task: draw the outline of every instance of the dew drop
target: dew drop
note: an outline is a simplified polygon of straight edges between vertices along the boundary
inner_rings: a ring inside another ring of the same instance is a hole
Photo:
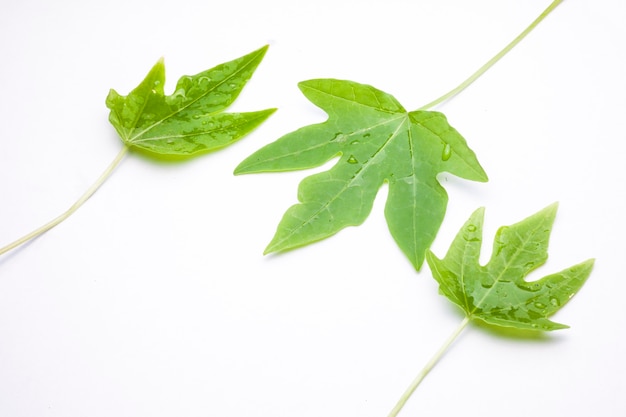
[[[446,143],[444,146],[442,153],[442,160],[445,161],[449,160],[452,154],[451,145]]]
[[[197,120],[201,118],[203,116],[199,115],[195,115],[194,114],[193,119]]]
[[[470,232],[475,232],[477,229],[478,228],[474,225],[472,224],[468,226],[467,229]]]
[[[352,154],[347,160],[348,163],[353,164],[357,164],[358,162],[358,161]]]
[[[360,143],[358,140],[355,140],[350,143],[352,145],[356,145]]]
[[[183,88],[181,88],[177,90],[172,94],[172,98],[180,99],[184,100],[186,92],[185,91]]]
[[[560,304],[558,299],[556,298],[552,298],[551,297],[550,302],[553,306],[558,307]]]
[[[546,307],[546,305],[542,303],[538,302],[537,301],[534,305],[536,308],[541,309],[545,309]]]
[[[342,132],[339,132],[335,134],[335,136],[330,140],[333,141],[340,141],[344,140],[345,136]]]

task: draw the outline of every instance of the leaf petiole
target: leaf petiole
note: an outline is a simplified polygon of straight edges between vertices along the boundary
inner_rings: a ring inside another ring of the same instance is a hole
[[[123,159],[129,149],[125,144],[115,158],[101,175],[81,197],[66,211],[57,217],[40,227],[17,240],[1,248],[0,249],[0,255],[2,255],[37,237],[58,225],[69,217],[91,197],[113,172]]]
[[[465,328],[471,319],[466,316],[454,332],[449,337],[435,354],[424,367],[412,382],[400,398],[395,406],[389,414],[388,417],[396,417],[416,389],[441,358],[448,349]]]
[[[534,29],[539,23],[553,11],[563,0],[554,0],[528,27],[492,58],[458,86],[442,96],[431,102],[421,107],[419,110],[427,110],[445,101],[454,97],[468,87],[503,57]]]

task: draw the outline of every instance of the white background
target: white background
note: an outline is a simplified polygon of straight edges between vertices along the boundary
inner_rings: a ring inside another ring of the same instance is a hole
[[[414,110],[456,86],[524,29],[550,2],[546,0],[281,1],[277,0],[80,1],[2,0],[0,12],[0,246],[10,242],[66,210],[100,174],[121,148],[103,103],[110,87],[125,95],[139,83],[159,57],[165,56],[169,94],[180,75],[193,74],[270,44],[269,52],[232,110],[280,109],[263,126],[233,146],[182,164],[162,164],[131,153],[104,186],[73,217],[35,241],[0,258],[0,416],[134,417],[211,416],[255,417],[386,416],[411,380],[463,317],[439,292],[426,266],[417,274],[388,235],[382,210],[387,189],[383,189],[367,222],[313,245],[280,255],[261,255],[285,209],[296,202],[297,183],[313,171],[233,177],[234,166],[255,150],[296,128],[324,120],[324,114],[301,95],[296,82],[317,77],[343,78],[370,84],[394,95],[407,109]],[[571,329],[533,337],[508,335],[470,325],[408,402],[401,416],[557,416],[626,416],[626,353],[624,240],[626,129],[626,2],[567,0],[520,45],[460,96],[438,107],[467,140],[491,179],[485,185],[443,175],[441,179],[450,196],[449,209],[432,250],[442,257],[457,230],[476,207],[486,206],[485,260],[497,227],[518,221],[555,201],[560,201],[548,261],[535,278],[595,256],[597,265],[583,290],[553,319],[571,325]]]

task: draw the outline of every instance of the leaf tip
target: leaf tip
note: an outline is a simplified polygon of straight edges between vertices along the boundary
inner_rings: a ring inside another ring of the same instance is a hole
[[[486,207],[485,206],[481,206],[474,211],[474,215],[484,217],[485,211],[486,211]]]
[[[160,71],[158,72],[164,71],[165,65],[165,60],[164,56],[161,56],[156,62],[153,66],[151,71]]]
[[[550,331],[557,330],[565,330],[570,328],[570,326],[565,324],[550,321],[550,326],[537,329],[538,330]]]
[[[278,251],[278,250],[273,243],[274,242],[270,242],[264,250],[263,253],[264,257],[265,256]]]
[[[259,61],[263,59],[270,45],[269,44],[265,44],[265,45],[259,48],[248,55],[249,56],[253,55],[257,55],[259,60]]]
[[[483,205],[482,207],[477,208],[471,215],[467,222],[466,221],[466,226],[481,230],[482,229],[482,225],[484,221],[486,209]]]
[[[595,258],[591,258],[584,261],[577,265],[580,269],[583,282],[584,283],[590,275],[592,271],[595,264]]]
[[[559,202],[557,201],[554,202],[546,207],[546,209],[554,210],[555,211],[557,210],[559,206]]]
[[[425,260],[425,258],[419,259],[419,258],[417,259],[412,259],[411,262],[416,272],[419,272],[421,269]]]
[[[247,165],[248,167],[247,159],[243,161],[234,169],[233,174],[235,176],[247,174],[251,172],[248,168]]]
[[[559,207],[559,203],[557,202],[553,202],[553,203],[547,206],[538,213],[536,213],[544,216],[548,219],[551,224],[554,222]]]

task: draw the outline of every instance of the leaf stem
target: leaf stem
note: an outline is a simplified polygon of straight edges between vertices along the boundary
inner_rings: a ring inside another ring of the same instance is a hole
[[[549,14],[564,0],[554,0],[528,27],[498,53],[458,86],[439,98],[421,107],[419,110],[426,110],[435,106],[455,96],[468,87],[488,70],[512,49],[525,37]]]
[[[0,256],[35,238],[56,226],[65,220],[86,202],[98,189],[112,173],[120,163],[129,150],[128,146],[125,145],[106,169],[89,189],[66,211],[49,222],[12,243],[0,248]]]
[[[388,417],[396,417],[410,397],[426,376],[432,369],[451,345],[464,329],[470,321],[469,317],[466,316],[454,332],[449,337],[416,377],[403,394],[395,406],[389,414]]]

